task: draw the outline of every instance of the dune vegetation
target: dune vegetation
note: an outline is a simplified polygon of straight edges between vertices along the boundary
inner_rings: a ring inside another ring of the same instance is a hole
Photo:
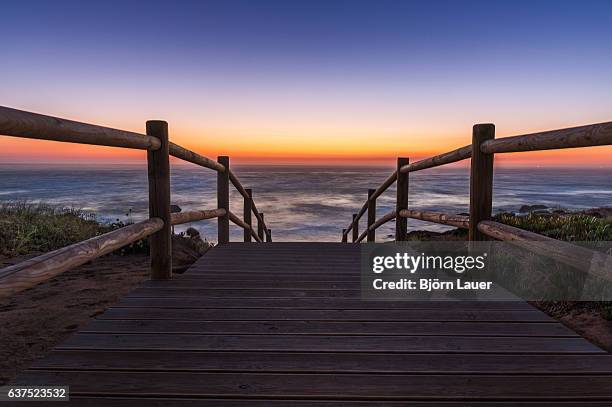
[[[100,235],[121,227],[125,224],[119,221],[107,224],[98,221],[95,214],[76,208],[68,208],[42,203],[14,202],[2,202],[0,206],[0,255],[7,257],[47,252],[96,236]],[[136,243],[126,250],[137,251],[145,248],[146,241]]]

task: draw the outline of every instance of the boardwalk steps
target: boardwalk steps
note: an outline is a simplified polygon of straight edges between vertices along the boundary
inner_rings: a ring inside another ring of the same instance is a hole
[[[72,401],[85,406],[293,406],[427,406],[442,405],[507,406],[516,405],[603,406],[612,404],[612,357],[525,302],[383,302],[359,301],[359,245],[324,243],[231,243],[212,249],[183,275],[169,282],[147,281],[21,375],[17,382],[32,385],[70,385]]]

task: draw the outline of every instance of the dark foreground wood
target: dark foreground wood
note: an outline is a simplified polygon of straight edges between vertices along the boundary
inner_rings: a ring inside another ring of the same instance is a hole
[[[17,383],[32,385],[69,385],[73,404],[87,406],[234,406],[238,407],[385,406],[601,406],[612,405],[612,357],[524,302],[366,302],[359,299],[359,245],[342,243],[269,243],[255,247],[256,243],[230,243],[213,249],[183,275],[171,281],[147,282],[34,365],[17,379]]]

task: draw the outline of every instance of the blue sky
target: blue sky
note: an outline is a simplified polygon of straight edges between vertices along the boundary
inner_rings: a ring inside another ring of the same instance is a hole
[[[374,153],[383,157],[398,149],[432,150],[463,142],[473,122],[495,122],[501,135],[610,120],[612,101],[612,1],[269,1],[119,2],[15,1],[2,4],[3,23],[0,27],[3,83],[0,90],[3,105],[138,130],[146,119],[159,116],[175,125],[175,139],[211,154],[223,151],[249,157],[249,151],[235,147],[257,139],[270,148],[252,151],[254,156],[298,157],[298,153],[359,156],[359,151],[338,151],[353,139],[365,143],[375,133],[386,147]],[[25,154],[18,144],[11,144],[16,154]]]

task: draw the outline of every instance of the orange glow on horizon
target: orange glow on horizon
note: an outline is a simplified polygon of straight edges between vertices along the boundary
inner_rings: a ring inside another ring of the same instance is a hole
[[[434,139],[428,142],[414,137],[399,137],[406,142],[397,142],[398,137],[356,137],[353,143],[348,143],[345,137],[304,137],[234,137],[226,135],[206,139],[182,136],[176,138],[176,142],[201,154],[213,158],[219,155],[229,155],[235,164],[277,164],[378,165],[393,166],[397,156],[408,156],[412,162],[458,148],[469,143],[468,136],[457,136]],[[46,163],[79,162],[112,162],[125,163],[146,161],[145,151],[108,147],[93,146],[40,140],[23,139],[11,137],[0,137],[1,148],[0,158],[3,162]],[[612,167],[612,146],[585,148],[496,155],[497,165],[531,167],[535,166]]]

